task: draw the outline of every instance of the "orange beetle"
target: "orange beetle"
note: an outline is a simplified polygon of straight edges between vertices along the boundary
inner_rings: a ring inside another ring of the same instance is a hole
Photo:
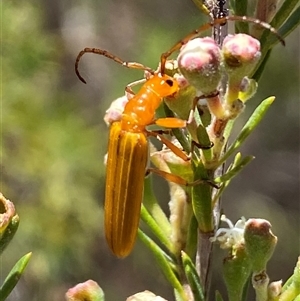
[[[130,99],[126,105],[120,121],[115,121],[110,128],[106,174],[105,205],[105,231],[107,243],[114,254],[119,257],[125,257],[132,251],[136,238],[140,217],[141,203],[143,198],[144,178],[148,160],[148,143],[147,136],[159,136],[161,140],[179,156],[186,160],[189,158],[173,144],[158,133],[147,131],[146,127],[152,124],[156,124],[170,128],[185,127],[186,122],[177,118],[162,118],[155,120],[155,112],[160,105],[164,97],[172,95],[178,91],[179,87],[175,79],[167,75],[154,73],[151,69],[137,63],[130,63],[124,62],[120,59],[104,50],[92,48],[85,48],[78,56],[76,62],[76,73],[81,80],[85,82],[78,72],[78,63],[82,55],[87,52],[95,53],[106,56],[123,65],[130,68],[136,68],[146,70],[151,72],[153,76],[145,82],[139,92]]]

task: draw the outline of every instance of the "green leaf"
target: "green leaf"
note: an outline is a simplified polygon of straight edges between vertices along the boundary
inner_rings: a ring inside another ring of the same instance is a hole
[[[200,283],[200,279],[196,269],[193,263],[190,258],[186,253],[182,251],[181,253],[183,266],[186,277],[193,293],[194,299],[194,301],[203,301],[205,300],[204,291]]]
[[[248,5],[248,0],[236,0],[235,3],[235,12],[234,14],[238,16],[243,16],[247,15]],[[249,27],[248,23],[244,22],[237,22],[235,26],[236,26],[236,33],[244,33],[248,34],[249,32]]]
[[[0,301],[1,301],[5,300],[14,288],[18,282],[28,263],[31,257],[32,253],[30,252],[22,257],[15,265],[10,272],[4,281],[0,289]]]
[[[254,130],[259,124],[275,99],[275,97],[273,96],[268,98],[261,102],[261,104],[257,107],[244,126],[241,131],[237,138],[228,149],[227,151],[218,163],[218,166],[222,165],[243,143],[246,139]]]
[[[300,258],[298,258],[298,260],[292,276],[287,280],[282,289],[282,292],[280,296],[280,300],[283,301],[292,301],[299,299],[300,293]]]
[[[175,272],[173,267],[174,263],[170,257],[149,237],[143,232],[139,229],[138,232],[139,239],[150,249],[158,263],[167,280],[169,281],[173,288],[177,291],[183,301],[188,301],[188,299],[180,282]]]
[[[232,119],[230,120],[229,120],[226,126],[224,132],[224,136],[223,134],[226,144],[228,140],[232,131],[233,126],[236,120],[237,119]]]
[[[279,30],[282,24],[286,22],[293,10],[299,1],[297,0],[286,0],[282,5],[278,11],[270,24],[273,27],[278,30],[280,34],[284,37],[283,33],[281,29]],[[272,47],[274,47],[270,45],[278,43],[278,39],[271,32],[266,30],[263,34],[260,40],[263,46],[264,45],[265,46],[263,56],[265,55],[268,50]]]
[[[280,29],[279,32],[283,37],[285,37],[287,36],[294,30],[299,26],[300,22],[300,5],[291,15]]]
[[[193,210],[198,223],[199,229],[204,233],[210,232],[214,230],[213,221],[213,211],[211,203],[212,197],[212,190],[211,186],[207,183],[203,182],[193,186],[192,189],[192,200]],[[201,161],[193,160],[192,165],[194,173],[194,182],[201,180],[209,180],[208,178],[207,171],[204,167]]]
[[[234,167],[223,175],[219,177],[214,180],[217,183],[221,183],[229,181],[243,170],[245,166],[249,164],[255,157],[253,156],[248,156],[238,161]]]
[[[198,223],[196,218],[195,215],[193,215],[190,221],[190,223],[187,236],[187,240],[186,244],[185,251],[191,258],[195,258],[196,254],[198,238]]]
[[[300,6],[291,14],[293,10],[298,2],[298,0],[286,0],[281,7],[271,22],[271,26],[277,29],[284,23],[284,25],[277,32],[284,38],[288,36],[300,23]],[[260,40],[263,47],[261,50],[262,54],[261,58],[261,62],[252,73],[255,74],[254,78],[258,81],[261,75],[265,65],[269,58],[272,49],[279,41],[277,37],[271,32],[266,30],[263,34]]]
[[[168,250],[171,250],[172,247],[171,242],[168,235],[164,230],[159,223],[156,222],[156,221],[150,214],[143,204],[142,203],[141,212],[141,218],[147,225],[151,230],[155,236],[159,239],[160,242],[166,246]]]
[[[286,20],[299,2],[299,0],[285,0],[271,22],[271,26],[276,27],[274,28],[279,28]],[[298,8],[299,10],[299,7]]]
[[[279,34],[284,38],[285,38],[293,31],[299,26],[300,22],[300,5],[290,16],[283,25],[278,31]],[[267,44],[267,48],[270,49],[274,47],[278,42],[278,39],[273,35],[268,39]]]
[[[159,223],[161,230],[167,235],[165,236],[169,236],[171,232],[171,226],[169,221],[165,214],[161,208],[154,194],[152,184],[152,177],[150,176],[145,178],[144,183],[144,195],[143,204],[148,211],[157,223]]]
[[[175,299],[177,301],[184,301],[182,298],[182,297],[176,289],[174,289],[174,293]]]
[[[234,0],[230,0],[229,3],[229,7],[232,12],[233,10],[233,14],[236,15],[237,15],[236,8],[236,1]]]

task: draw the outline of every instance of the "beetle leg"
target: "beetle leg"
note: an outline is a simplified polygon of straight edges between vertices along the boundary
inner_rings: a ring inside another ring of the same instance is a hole
[[[135,92],[131,89],[135,86],[140,84],[144,84],[146,81],[146,79],[142,79],[135,81],[129,84],[125,87],[125,93],[129,100],[130,99],[133,97],[131,96],[135,96]]]
[[[189,161],[190,159],[190,157],[186,155],[183,151],[162,135],[156,132],[147,131],[147,135],[152,136],[157,138],[164,144],[174,153],[179,157],[185,161]]]
[[[157,169],[153,168],[148,168],[146,172],[146,176],[150,174],[150,173],[154,173],[162,177],[168,181],[180,185],[187,187],[192,187],[197,185],[206,183],[214,188],[219,189],[220,187],[213,181],[212,180],[200,179],[197,180],[192,182],[188,182],[184,179],[177,175]]]

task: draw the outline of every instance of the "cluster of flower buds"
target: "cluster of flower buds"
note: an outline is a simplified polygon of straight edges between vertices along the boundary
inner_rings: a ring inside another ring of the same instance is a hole
[[[195,96],[201,96],[207,100],[207,105],[211,114],[220,120],[227,120],[237,117],[243,110],[245,102],[255,94],[257,86],[255,80],[249,80],[248,77],[256,66],[261,56],[260,47],[260,42],[251,36],[244,34],[236,34],[226,36],[221,48],[211,37],[199,38],[193,39],[181,48],[177,61],[179,70],[189,84],[184,83],[184,94],[180,92],[180,101],[183,94],[186,99],[189,97],[190,101],[167,102],[168,106],[177,114],[181,112],[185,112],[194,105]],[[186,109],[182,110],[184,102]],[[178,102],[181,106],[176,108]],[[186,114],[180,118],[187,117]]]
[[[169,108],[180,118],[188,120],[188,124],[187,128],[193,140],[201,144],[196,134],[200,124],[205,126],[205,120],[208,120],[209,127],[208,132],[212,142],[217,145],[219,141],[214,141],[214,137],[222,137],[228,120],[236,118],[244,109],[244,103],[254,95],[257,89],[257,84],[254,79],[249,79],[261,56],[260,47],[260,42],[254,38],[246,34],[237,34],[233,35],[229,35],[225,38],[221,47],[211,37],[196,38],[186,43],[181,49],[177,59],[178,66],[173,63],[171,71],[166,64],[165,70],[177,79],[180,89],[176,96],[171,98],[166,98],[165,101]],[[201,109],[201,123],[197,122],[197,116],[194,115],[194,110],[197,104]],[[173,72],[177,67],[177,73]]]
[[[251,36],[244,34],[236,34],[234,35],[229,35],[225,38],[221,48],[216,43],[212,38],[206,37],[193,39],[183,46],[177,59],[180,72],[186,78],[188,82],[205,96],[213,95],[218,91],[219,93],[222,81],[226,81],[227,85],[224,95],[224,102],[230,104],[237,100],[241,91],[244,96],[251,86],[251,92],[247,94],[251,96],[254,94],[253,89],[253,84],[251,85],[244,78],[250,75],[261,57],[260,46],[260,42]],[[246,101],[245,95],[241,101]]]

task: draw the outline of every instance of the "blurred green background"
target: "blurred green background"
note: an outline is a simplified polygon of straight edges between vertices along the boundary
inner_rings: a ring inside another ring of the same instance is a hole
[[[12,266],[23,254],[32,251],[33,255],[24,275],[9,300],[53,301],[64,300],[64,294],[69,287],[91,278],[98,282],[106,292],[106,300],[124,300],[131,294],[147,289],[172,301],[172,291],[154,263],[152,255],[138,242],[132,254],[122,261],[112,256],[106,245],[103,234],[104,162],[107,140],[107,128],[103,121],[105,111],[111,101],[122,95],[126,84],[143,77],[142,72],[126,69],[103,57],[88,54],[81,60],[80,71],[87,81],[87,86],[78,80],[74,72],[74,62],[79,51],[86,47],[100,47],[108,50],[126,60],[141,62],[155,69],[161,53],[205,20],[192,2],[187,0],[165,1],[154,0],[150,1],[85,1],[33,0],[29,1],[2,1],[2,40],[1,117],[2,131],[1,190],[6,197],[14,202],[21,219],[20,227],[14,239],[1,258],[1,279],[3,280]],[[274,233],[279,237],[279,243],[269,269],[271,280],[286,279],[293,270],[299,250],[299,30],[287,38],[287,47],[277,46],[261,80],[258,93],[249,103],[238,124],[242,124],[261,100],[270,95],[276,95],[277,99],[263,122],[243,148],[243,153],[256,155],[256,160],[232,184],[223,199],[223,207],[227,216],[235,221],[241,216],[266,218],[272,223]],[[219,270],[223,254],[219,251],[214,263],[218,275],[214,279],[212,288],[222,287]],[[168,191],[165,184],[158,192],[161,201],[167,210]]]

